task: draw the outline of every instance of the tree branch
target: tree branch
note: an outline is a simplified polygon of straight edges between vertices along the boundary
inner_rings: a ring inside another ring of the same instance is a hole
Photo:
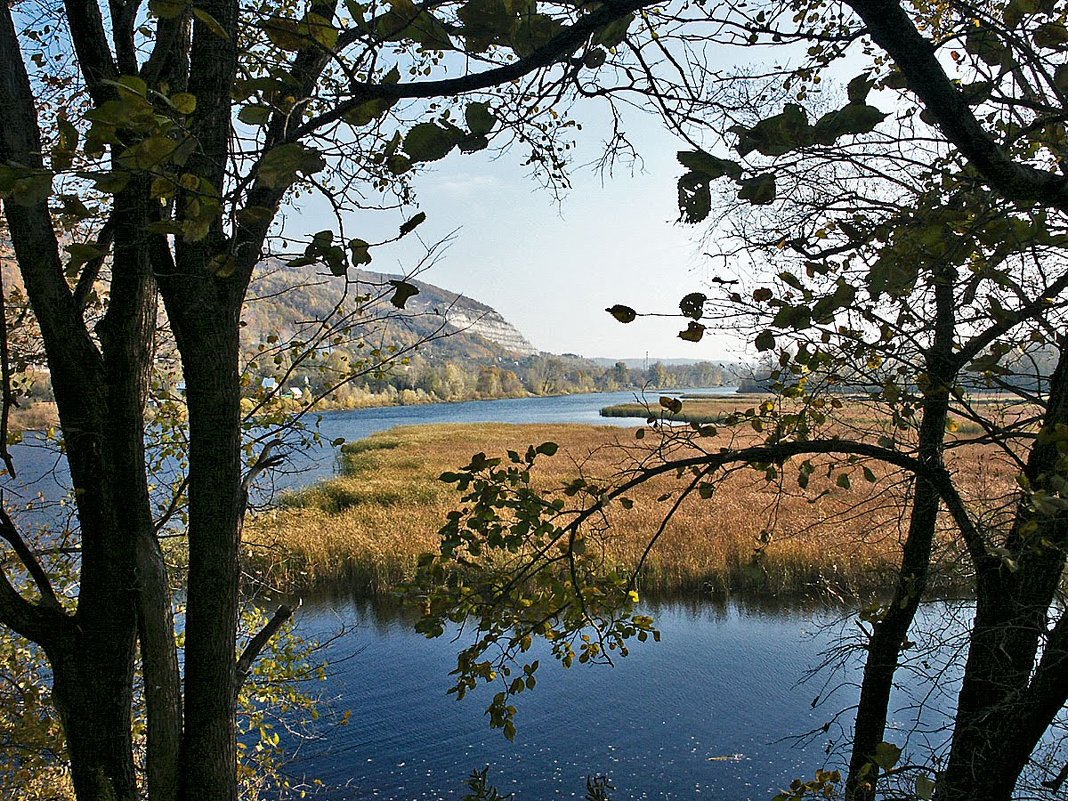
[[[65,0],[64,5],[75,51],[88,90],[95,103],[99,104],[107,100],[114,94],[114,90],[103,82],[115,80],[120,74],[112,57],[105,28],[98,4],[92,0]]]
[[[284,604],[279,606],[272,617],[264,626],[248,643],[237,661],[236,672],[235,695],[239,692],[250,672],[253,664],[268,643],[300,606],[300,601],[295,608]]]
[[[548,43],[528,56],[513,63],[476,73],[455,78],[421,82],[389,84],[381,83],[355,83],[351,85],[353,96],[289,133],[286,141],[294,141],[340,119],[356,106],[373,99],[410,99],[452,96],[485,89],[516,80],[541,68],[550,66],[577,49],[598,29],[619,18],[652,4],[649,0],[609,0],[554,36]]]
[[[42,604],[61,611],[62,606],[45,571],[31,549],[22,538],[3,505],[2,495],[0,495],[0,537],[9,543],[29,573],[40,593]]]
[[[242,482],[242,488],[247,493],[252,484],[261,472],[267,469],[274,467],[280,464],[284,461],[284,457],[280,455],[270,456],[273,449],[284,444],[282,440],[278,439],[274,439],[265,444],[259,456],[256,460],[250,467]]]
[[[1029,205],[1039,203],[1068,212],[1068,178],[1016,162],[1007,155],[981,125],[963,95],[953,84],[937,59],[933,44],[921,35],[907,12],[896,0],[845,0],[863,20],[873,41],[890,55],[906,78],[910,89],[921,99],[928,113],[934,117],[943,133],[995,189],[1007,198]]]
[[[2,275],[0,275],[0,458],[12,479],[16,476],[14,462],[8,447],[8,439],[9,419],[11,408],[17,404],[11,390],[11,370],[6,312],[6,298]]]
[[[105,260],[106,252],[101,255],[87,261],[81,272],[74,290],[74,297],[75,303],[80,312],[84,312],[89,297]],[[108,251],[114,238],[115,226],[114,215],[102,225],[95,242],[95,247],[101,251]]]

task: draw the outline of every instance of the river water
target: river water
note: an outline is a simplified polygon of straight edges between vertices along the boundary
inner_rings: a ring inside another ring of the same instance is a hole
[[[446,694],[458,644],[448,637],[426,641],[400,616],[346,599],[340,587],[340,598],[308,601],[299,613],[298,632],[307,638],[327,640],[343,627],[348,631],[323,648],[330,665],[328,681],[311,689],[322,693],[324,714],[312,740],[287,739],[295,754],[286,771],[295,779],[321,779],[328,799],[459,799],[467,792],[463,781],[472,769],[491,766],[491,780],[504,792],[515,792],[519,801],[584,796],[587,775],[606,774],[616,787],[613,799],[769,799],[796,777],[811,777],[816,768],[840,766],[840,755],[829,748],[845,736],[834,715],[856,701],[857,660],[848,657],[828,688],[823,679],[800,681],[842,637],[857,635],[851,622],[834,622],[842,610],[762,608],[702,600],[650,607],[663,634],[662,643],[637,644],[613,666],[577,666],[565,671],[549,657],[542,660],[538,688],[519,697],[518,737],[509,744],[482,713],[491,695],[484,687],[461,702]],[[341,437],[351,441],[395,426],[442,422],[585,423],[632,426],[642,421],[599,417],[604,405],[635,400],[631,392],[355,410],[324,414],[319,428],[326,442]],[[68,481],[63,461],[32,436],[14,453],[26,484],[19,497],[59,500]],[[936,734],[952,698],[927,698],[925,713],[918,714],[909,699],[924,692],[919,684],[898,694],[890,739],[906,745],[904,733],[917,727]],[[306,484],[335,472],[336,449],[324,446],[290,456],[290,467],[278,486]],[[948,606],[927,609],[934,620],[948,616]],[[347,726],[330,723],[346,709],[352,713]],[[795,736],[817,732],[800,743]]]
[[[514,792],[518,801],[583,797],[587,775],[607,775],[615,786],[614,799],[720,799],[724,801],[768,801],[796,777],[811,778],[818,767],[840,767],[845,734],[835,715],[857,701],[858,656],[846,656],[842,669],[804,680],[832,649],[858,633],[842,609],[763,607],[705,600],[646,605],[662,632],[662,642],[637,644],[613,665],[576,665],[566,670],[543,653],[537,688],[518,697],[518,735],[512,744],[490,727],[483,711],[495,689],[481,688],[460,702],[446,692],[459,643],[448,636],[427,641],[395,614],[337,599],[310,604],[300,628],[308,636],[329,636],[342,621],[356,627],[325,650],[331,664],[325,691],[335,713],[351,710],[348,726],[325,726],[322,738],[303,743],[288,770],[291,776],[320,778],[329,799],[460,799],[465,794],[464,780],[471,770],[491,765],[490,777],[501,792]],[[908,678],[896,695],[887,738],[904,746],[938,738],[955,681],[947,679],[941,696],[923,696],[928,687]],[[942,624],[966,610],[951,604],[933,604],[924,609],[924,618]]]

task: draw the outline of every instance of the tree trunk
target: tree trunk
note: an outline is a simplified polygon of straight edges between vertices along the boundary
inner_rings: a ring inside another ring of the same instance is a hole
[[[1042,515],[1024,496],[1018,504],[1014,524],[1005,542],[1006,559],[993,558],[977,571],[976,609],[947,768],[938,781],[938,801],[963,801],[980,795],[993,801],[1008,801],[1031,753],[1068,698],[1068,621],[1063,613],[1052,633],[1048,628],[1048,616],[1063,577],[1068,547],[1068,514]],[[1031,450],[1024,473],[1028,483],[1035,490],[1052,489],[1048,479],[1065,470],[1065,459],[1056,437],[1040,435]],[[1052,433],[1068,422],[1068,361],[1063,352],[1052,377],[1042,431]]]
[[[879,771],[875,758],[876,748],[883,741],[891,693],[901,651],[926,588],[940,505],[939,491],[928,481],[921,478],[916,480],[906,540],[893,596],[881,618],[874,623],[861,686],[845,792],[846,801],[874,801]],[[922,418],[918,436],[918,456],[924,464],[933,467],[941,466],[949,404],[949,391],[959,369],[951,357],[955,324],[953,289],[954,269],[947,268],[944,275],[933,275],[935,299],[935,329],[933,341],[924,358],[928,381],[922,397]]]
[[[236,635],[239,578],[238,549],[244,506],[242,476],[237,304],[230,295],[234,288],[202,269],[199,273],[160,281],[182,359],[190,421],[189,462],[189,559],[185,662],[185,702],[180,798],[231,801],[236,799],[236,738],[235,727]]]

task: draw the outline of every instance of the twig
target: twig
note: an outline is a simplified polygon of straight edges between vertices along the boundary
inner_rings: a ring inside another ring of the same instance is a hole
[[[249,469],[242,482],[243,489],[247,493],[252,484],[260,473],[267,469],[274,467],[284,462],[285,457],[281,455],[271,456],[271,451],[275,448],[285,444],[283,440],[279,439],[274,439],[265,444],[259,456]]]

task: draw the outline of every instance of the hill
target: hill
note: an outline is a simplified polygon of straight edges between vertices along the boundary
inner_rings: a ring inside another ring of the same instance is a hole
[[[432,352],[483,359],[532,355],[538,352],[518,330],[493,308],[478,301],[419,280],[362,270],[346,279],[314,272],[306,268],[293,268],[278,259],[268,259],[262,263],[251,286],[244,316],[246,342],[252,344],[274,334],[283,340],[307,334],[319,321],[339,316],[350,324],[393,336],[397,346],[409,346],[421,341]],[[418,289],[399,310],[390,301],[399,280]]]

